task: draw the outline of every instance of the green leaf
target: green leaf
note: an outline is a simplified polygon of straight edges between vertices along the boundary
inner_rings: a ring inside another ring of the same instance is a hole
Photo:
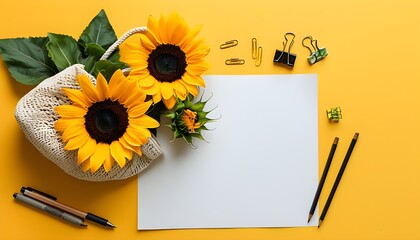
[[[85,66],[85,70],[90,73],[92,73],[93,68],[96,62],[98,61],[105,51],[100,45],[93,43],[88,43],[85,48],[84,50],[87,57],[82,59],[82,62]]]
[[[126,65],[122,63],[114,63],[108,60],[100,60],[94,65],[93,72],[96,77],[100,72],[108,81],[109,81],[112,75],[113,75],[115,71],[124,67]]]
[[[77,63],[82,63],[82,54],[75,39],[69,36],[60,34],[48,33],[48,37],[50,41],[48,42],[46,46],[48,50],[48,54],[51,58],[59,70],[61,71],[70,66]]]
[[[119,51],[117,48],[107,59],[115,63],[123,63],[120,60],[120,56]]]
[[[3,39],[0,40],[0,52],[2,55],[3,60],[7,66],[10,73],[15,80],[21,83],[29,85],[34,85],[39,83],[49,77],[52,76],[58,72],[54,64],[48,56],[46,45],[48,41],[48,38],[45,37],[41,38],[25,38]]]
[[[89,55],[91,55],[95,56],[99,59],[105,52],[105,49],[99,45],[95,43],[87,43],[85,48],[85,52]]]
[[[117,42],[117,37],[110,23],[104,10],[101,10],[93,19],[86,28],[81,35],[78,42],[85,46],[89,43],[94,43],[101,46],[104,49],[108,49],[116,40]]]

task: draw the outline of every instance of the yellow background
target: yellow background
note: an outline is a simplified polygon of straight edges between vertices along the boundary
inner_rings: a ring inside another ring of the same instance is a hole
[[[101,9],[105,10],[118,36],[131,28],[146,25],[148,16],[177,11],[191,26],[204,25],[201,34],[212,48],[207,60],[213,65],[208,74],[278,74],[317,73],[319,82],[319,170],[321,175],[333,138],[337,136],[341,138],[320,201],[321,209],[325,202],[353,134],[360,131],[360,137],[322,227],[291,228],[137,231],[137,181],[136,177],[121,181],[100,183],[80,181],[69,176],[42,156],[25,138],[15,121],[13,113],[17,101],[32,88],[18,83],[10,76],[4,63],[0,61],[0,104],[1,108],[0,129],[1,168],[0,209],[0,239],[228,239],[324,239],[420,239],[419,223],[420,207],[420,108],[420,2],[416,0],[356,0],[340,1],[334,0],[246,1],[242,0],[174,1],[122,1],[90,1],[84,0],[62,1],[12,1],[0,0],[0,38],[44,36],[49,32],[66,34],[77,38],[90,21]],[[118,226],[114,231],[91,223],[87,229],[78,228],[15,202],[12,196],[22,186],[31,186],[57,196],[61,201],[105,217]],[[291,70],[272,64],[275,49],[282,49],[283,35],[287,32],[293,32],[297,35],[291,52],[297,54],[296,66]],[[311,67],[306,59],[310,52],[301,45],[302,38],[310,34],[318,40],[319,46],[328,48],[329,57]],[[251,58],[251,40],[255,36],[264,50],[262,66],[255,67]],[[339,105],[343,111],[343,119],[338,123],[331,123],[326,119],[325,110]],[[244,130],[254,131],[275,124],[281,124],[281,120],[266,119],[266,122],[256,122],[254,126],[244,126]],[[224,59],[238,56],[247,60],[244,66],[224,66]],[[233,49],[220,50],[218,45],[230,39],[238,39],[239,45]],[[263,113],[251,108],[246,117]],[[264,92],[257,92],[250,98],[264,98]]]

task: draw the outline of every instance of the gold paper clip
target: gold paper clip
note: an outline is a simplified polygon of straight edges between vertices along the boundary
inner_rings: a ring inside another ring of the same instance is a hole
[[[257,50],[257,40],[256,38],[252,38],[252,59],[256,59],[258,55]]]
[[[252,40],[252,59],[256,60],[255,61],[255,66],[260,66],[262,61],[262,52],[263,50],[261,46],[257,47],[257,40],[258,39],[254,38]]]
[[[227,59],[225,62],[226,65],[242,65],[246,62],[245,61],[244,59],[236,58],[229,58],[231,59]]]
[[[228,41],[220,45],[220,49],[223,49],[232,47],[238,45],[238,41],[236,40],[231,40],[229,41]]]
[[[255,66],[259,67],[261,65],[262,61],[262,52],[263,50],[261,46],[259,48],[258,46],[257,57],[255,61]]]

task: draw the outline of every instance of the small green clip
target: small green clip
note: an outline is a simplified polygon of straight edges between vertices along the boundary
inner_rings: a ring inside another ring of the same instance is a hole
[[[342,119],[342,115],[340,106],[335,108],[331,108],[330,110],[327,110],[327,115],[328,119],[332,121],[337,122],[341,119]]]
[[[315,63],[320,61],[328,55],[326,48],[319,48],[317,42],[317,40],[315,40],[310,36],[306,36],[302,41],[302,45],[310,50],[310,54],[308,58],[308,61],[311,65]],[[305,44],[305,40],[309,38],[312,48],[312,50],[310,46],[306,45]]]

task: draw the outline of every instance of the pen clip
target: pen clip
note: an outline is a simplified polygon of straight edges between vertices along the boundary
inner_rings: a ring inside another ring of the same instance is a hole
[[[57,198],[53,196],[43,192],[30,187],[22,187],[21,189],[21,193],[25,194],[25,190],[26,190],[37,193],[44,196],[48,198],[56,201],[57,199]]]

